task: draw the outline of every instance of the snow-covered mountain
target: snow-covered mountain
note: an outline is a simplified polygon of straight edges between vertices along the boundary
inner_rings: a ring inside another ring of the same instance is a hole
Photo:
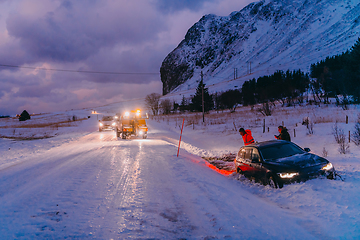
[[[233,12],[228,16],[223,17],[210,14],[203,17],[188,30],[184,39],[164,60],[161,67],[161,79],[163,83],[163,94],[174,93],[170,95],[192,94],[199,83],[201,70],[204,75],[204,82],[211,92],[222,91],[228,89],[241,87],[244,81],[261,76],[271,74],[277,70],[300,69],[309,73],[310,65],[330,56],[339,54],[351,48],[360,36],[360,4],[358,0],[263,0],[262,1],[250,4],[240,11]]]

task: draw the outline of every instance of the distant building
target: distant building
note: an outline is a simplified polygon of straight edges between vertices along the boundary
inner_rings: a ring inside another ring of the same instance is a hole
[[[31,119],[30,114],[25,110],[20,114],[19,121],[25,121]]]

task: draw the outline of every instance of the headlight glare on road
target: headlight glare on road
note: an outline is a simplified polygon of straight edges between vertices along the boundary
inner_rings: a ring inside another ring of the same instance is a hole
[[[278,175],[282,178],[288,178],[289,179],[294,177],[300,174],[296,173],[281,173]]]
[[[329,163],[323,167],[322,166],[322,170],[328,171],[332,169],[333,167],[332,163]]]

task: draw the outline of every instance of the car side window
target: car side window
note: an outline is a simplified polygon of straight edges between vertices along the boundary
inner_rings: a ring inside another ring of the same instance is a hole
[[[249,160],[251,160],[251,156],[252,150],[251,148],[246,148],[245,150],[245,154],[244,159]]]
[[[252,160],[254,161],[257,160],[255,161],[260,162],[260,155],[257,149],[253,149],[252,154]]]

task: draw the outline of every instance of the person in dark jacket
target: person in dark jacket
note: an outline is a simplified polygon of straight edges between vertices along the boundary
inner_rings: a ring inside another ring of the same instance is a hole
[[[291,141],[290,134],[289,134],[287,129],[285,127],[281,126],[280,127],[279,125],[278,130],[280,134],[278,135],[274,135],[276,139],[281,140]]]
[[[244,143],[244,145],[248,145],[253,143],[255,142],[251,134],[251,130],[247,129],[246,131],[244,128],[240,128],[239,131],[239,132],[243,139]]]

